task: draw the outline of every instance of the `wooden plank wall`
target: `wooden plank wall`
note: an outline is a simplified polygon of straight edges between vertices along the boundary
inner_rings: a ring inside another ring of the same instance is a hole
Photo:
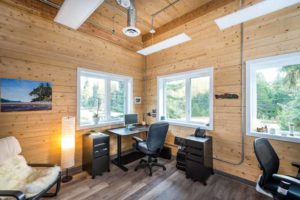
[[[210,66],[214,66],[214,93],[216,94],[225,92],[241,94],[241,90],[240,33],[239,25],[221,32],[213,21],[215,19],[239,8],[239,1],[237,0],[228,4],[224,7],[220,8],[161,35],[154,37],[154,43],[174,35],[184,32],[192,37],[192,41],[180,45],[154,54],[147,57],[146,61],[147,65],[146,74],[146,110],[149,111],[156,108],[157,87],[156,76],[187,71]],[[252,21],[245,24],[245,60],[286,53],[300,50],[300,4],[291,7]],[[241,157],[241,99],[236,100],[214,100],[214,130],[208,133],[213,136],[214,144],[214,156],[223,159],[233,162],[238,163]],[[255,182],[260,172],[253,150],[253,142],[254,138],[246,136],[245,145],[245,162],[241,165],[233,165],[214,160],[214,168]],[[296,175],[296,169],[290,166],[290,161],[300,161],[300,145],[295,143],[275,141],[271,141],[281,160],[281,166],[280,171],[284,174]],[[173,148],[173,154],[177,151],[173,144],[175,135],[182,136],[188,135],[193,133],[194,129],[176,126],[171,126],[167,139],[167,144]],[[148,118],[148,120],[153,122],[154,118]]]
[[[53,83],[53,111],[45,111],[9,113],[0,113],[0,137],[14,135],[19,139],[24,150],[24,154],[30,162],[50,162],[60,164],[60,135],[61,117],[68,114],[76,115],[76,70],[77,66],[127,75],[134,77],[134,96],[143,96],[144,86],[143,88],[144,78],[146,74],[146,111],[156,108],[156,77],[160,75],[191,70],[209,66],[214,66],[214,93],[226,92],[241,93],[240,35],[240,27],[234,27],[221,32],[214,23],[214,19],[238,8],[239,3],[237,0],[222,8],[218,9],[154,38],[155,42],[185,31],[192,37],[192,41],[147,57],[146,63],[147,67],[145,75],[145,59],[141,56],[102,40],[76,31],[69,30],[37,16],[4,3],[0,1],[0,78],[14,78],[32,80],[49,81]],[[267,56],[280,54],[299,50],[300,44],[300,6],[297,5],[247,23],[245,27],[245,54],[246,60]],[[238,162],[241,155],[240,147],[241,119],[241,100],[214,100],[214,131],[210,132],[214,139],[214,156],[224,159],[234,162]],[[216,169],[255,181],[260,172],[252,148],[253,137],[246,137],[246,153],[245,162],[241,165],[236,166],[216,161],[214,163]],[[296,170],[288,165],[291,161],[300,159],[300,149],[299,144],[286,142],[272,141],[282,161],[281,173],[295,174]],[[193,133],[193,129],[175,126],[171,126],[166,143],[172,147],[174,155],[177,150],[173,144],[175,134],[184,136]],[[76,165],[81,165],[81,135],[89,130],[81,130],[76,133]],[[143,104],[134,106],[136,112],[141,115],[143,111]],[[116,142],[114,137],[111,141],[112,154],[116,152]],[[129,137],[125,142],[124,150],[129,148],[131,143]],[[148,118],[149,123],[155,120]],[[107,129],[107,126],[99,130]]]
[[[5,113],[0,113],[0,138],[11,135],[16,136],[19,140],[23,148],[23,153],[29,162],[43,162],[60,163],[60,151],[61,117],[68,114],[76,116],[76,84],[77,67],[81,67],[114,73],[126,75],[134,77],[134,96],[143,96],[143,80],[145,69],[145,58],[135,53],[95,37],[80,32],[67,29],[50,21],[18,9],[3,2],[0,2],[0,78],[12,78],[30,80],[48,81],[53,83],[53,107],[52,111],[19,112]],[[81,165],[81,136],[89,130],[81,130],[76,132],[76,166]],[[111,138],[111,152],[113,155],[116,151],[116,142],[114,137]],[[143,110],[143,105],[134,105],[134,109],[141,117]],[[128,149],[131,143],[131,139],[127,138],[125,142],[124,149]],[[96,130],[103,130],[110,127],[104,127]]]

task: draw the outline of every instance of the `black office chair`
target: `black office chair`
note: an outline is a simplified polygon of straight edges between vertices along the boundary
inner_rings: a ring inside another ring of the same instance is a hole
[[[293,177],[282,175],[277,174],[278,172],[280,162],[278,157],[276,153],[271,145],[267,139],[263,138],[259,138],[254,141],[254,150],[261,169],[263,172],[258,181],[256,186],[256,190],[261,193],[275,199],[279,199],[300,200],[300,178],[299,174],[300,170],[300,163],[292,163],[293,166],[297,167],[299,171],[297,176]]]
[[[143,168],[148,167],[150,171],[149,176],[152,176],[152,168],[153,166],[157,166],[163,168],[163,170],[166,170],[166,167],[164,165],[157,163],[157,158],[159,154],[163,148],[168,130],[169,126],[169,124],[164,122],[163,122],[153,124],[149,127],[149,131],[147,135],[147,140],[145,141],[140,138],[136,137],[133,137],[134,140],[136,140],[136,149],[141,152],[148,156],[148,160],[141,159],[139,164],[135,169],[136,172],[139,168]]]

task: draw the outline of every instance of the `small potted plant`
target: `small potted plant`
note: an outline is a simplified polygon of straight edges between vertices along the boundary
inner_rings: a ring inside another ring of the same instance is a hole
[[[97,112],[93,114],[93,116],[94,124],[98,124],[100,119],[99,113],[101,102],[100,98],[97,98]]]

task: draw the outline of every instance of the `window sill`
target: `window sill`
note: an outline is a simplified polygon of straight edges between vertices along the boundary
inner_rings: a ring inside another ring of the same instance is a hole
[[[204,129],[207,130],[213,130],[213,127],[211,126],[207,126],[203,124],[199,123],[182,122],[179,121],[165,120],[161,120],[162,123],[163,121],[168,122],[170,125],[179,126],[193,128],[199,128],[199,127]]]
[[[256,132],[252,131],[254,132],[247,133],[247,136],[259,137],[272,139],[277,140],[291,142],[296,143],[300,143],[300,136],[291,136],[287,134],[288,135],[282,135],[277,133],[277,134],[264,133]]]
[[[120,120],[118,121],[114,121],[100,122],[97,124],[93,124],[79,125],[77,128],[77,130],[87,129],[92,128],[97,128],[113,125],[124,125],[124,120]]]

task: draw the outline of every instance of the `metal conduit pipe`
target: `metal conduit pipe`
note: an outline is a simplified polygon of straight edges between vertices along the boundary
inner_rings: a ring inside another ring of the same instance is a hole
[[[48,0],[39,0],[39,1],[44,3],[48,5],[57,9],[61,8],[60,7],[60,5],[54,3]]]
[[[241,58],[240,56],[241,64],[241,78],[242,76],[241,85],[241,96],[242,100],[241,107],[242,108],[241,111],[242,122],[241,127],[242,128],[241,133],[241,159],[240,161],[235,163],[235,162],[230,161],[221,159],[219,158],[213,157],[213,159],[229,164],[234,165],[240,165],[244,162],[245,156],[245,76],[244,53],[244,23],[241,23],[240,27],[241,27],[240,31],[241,39],[240,37],[241,47]],[[242,9],[243,8],[244,0],[240,0],[240,9]]]
[[[160,10],[152,14],[151,16],[154,17],[167,9],[180,1],[181,0],[175,0],[175,1],[169,4]]]

